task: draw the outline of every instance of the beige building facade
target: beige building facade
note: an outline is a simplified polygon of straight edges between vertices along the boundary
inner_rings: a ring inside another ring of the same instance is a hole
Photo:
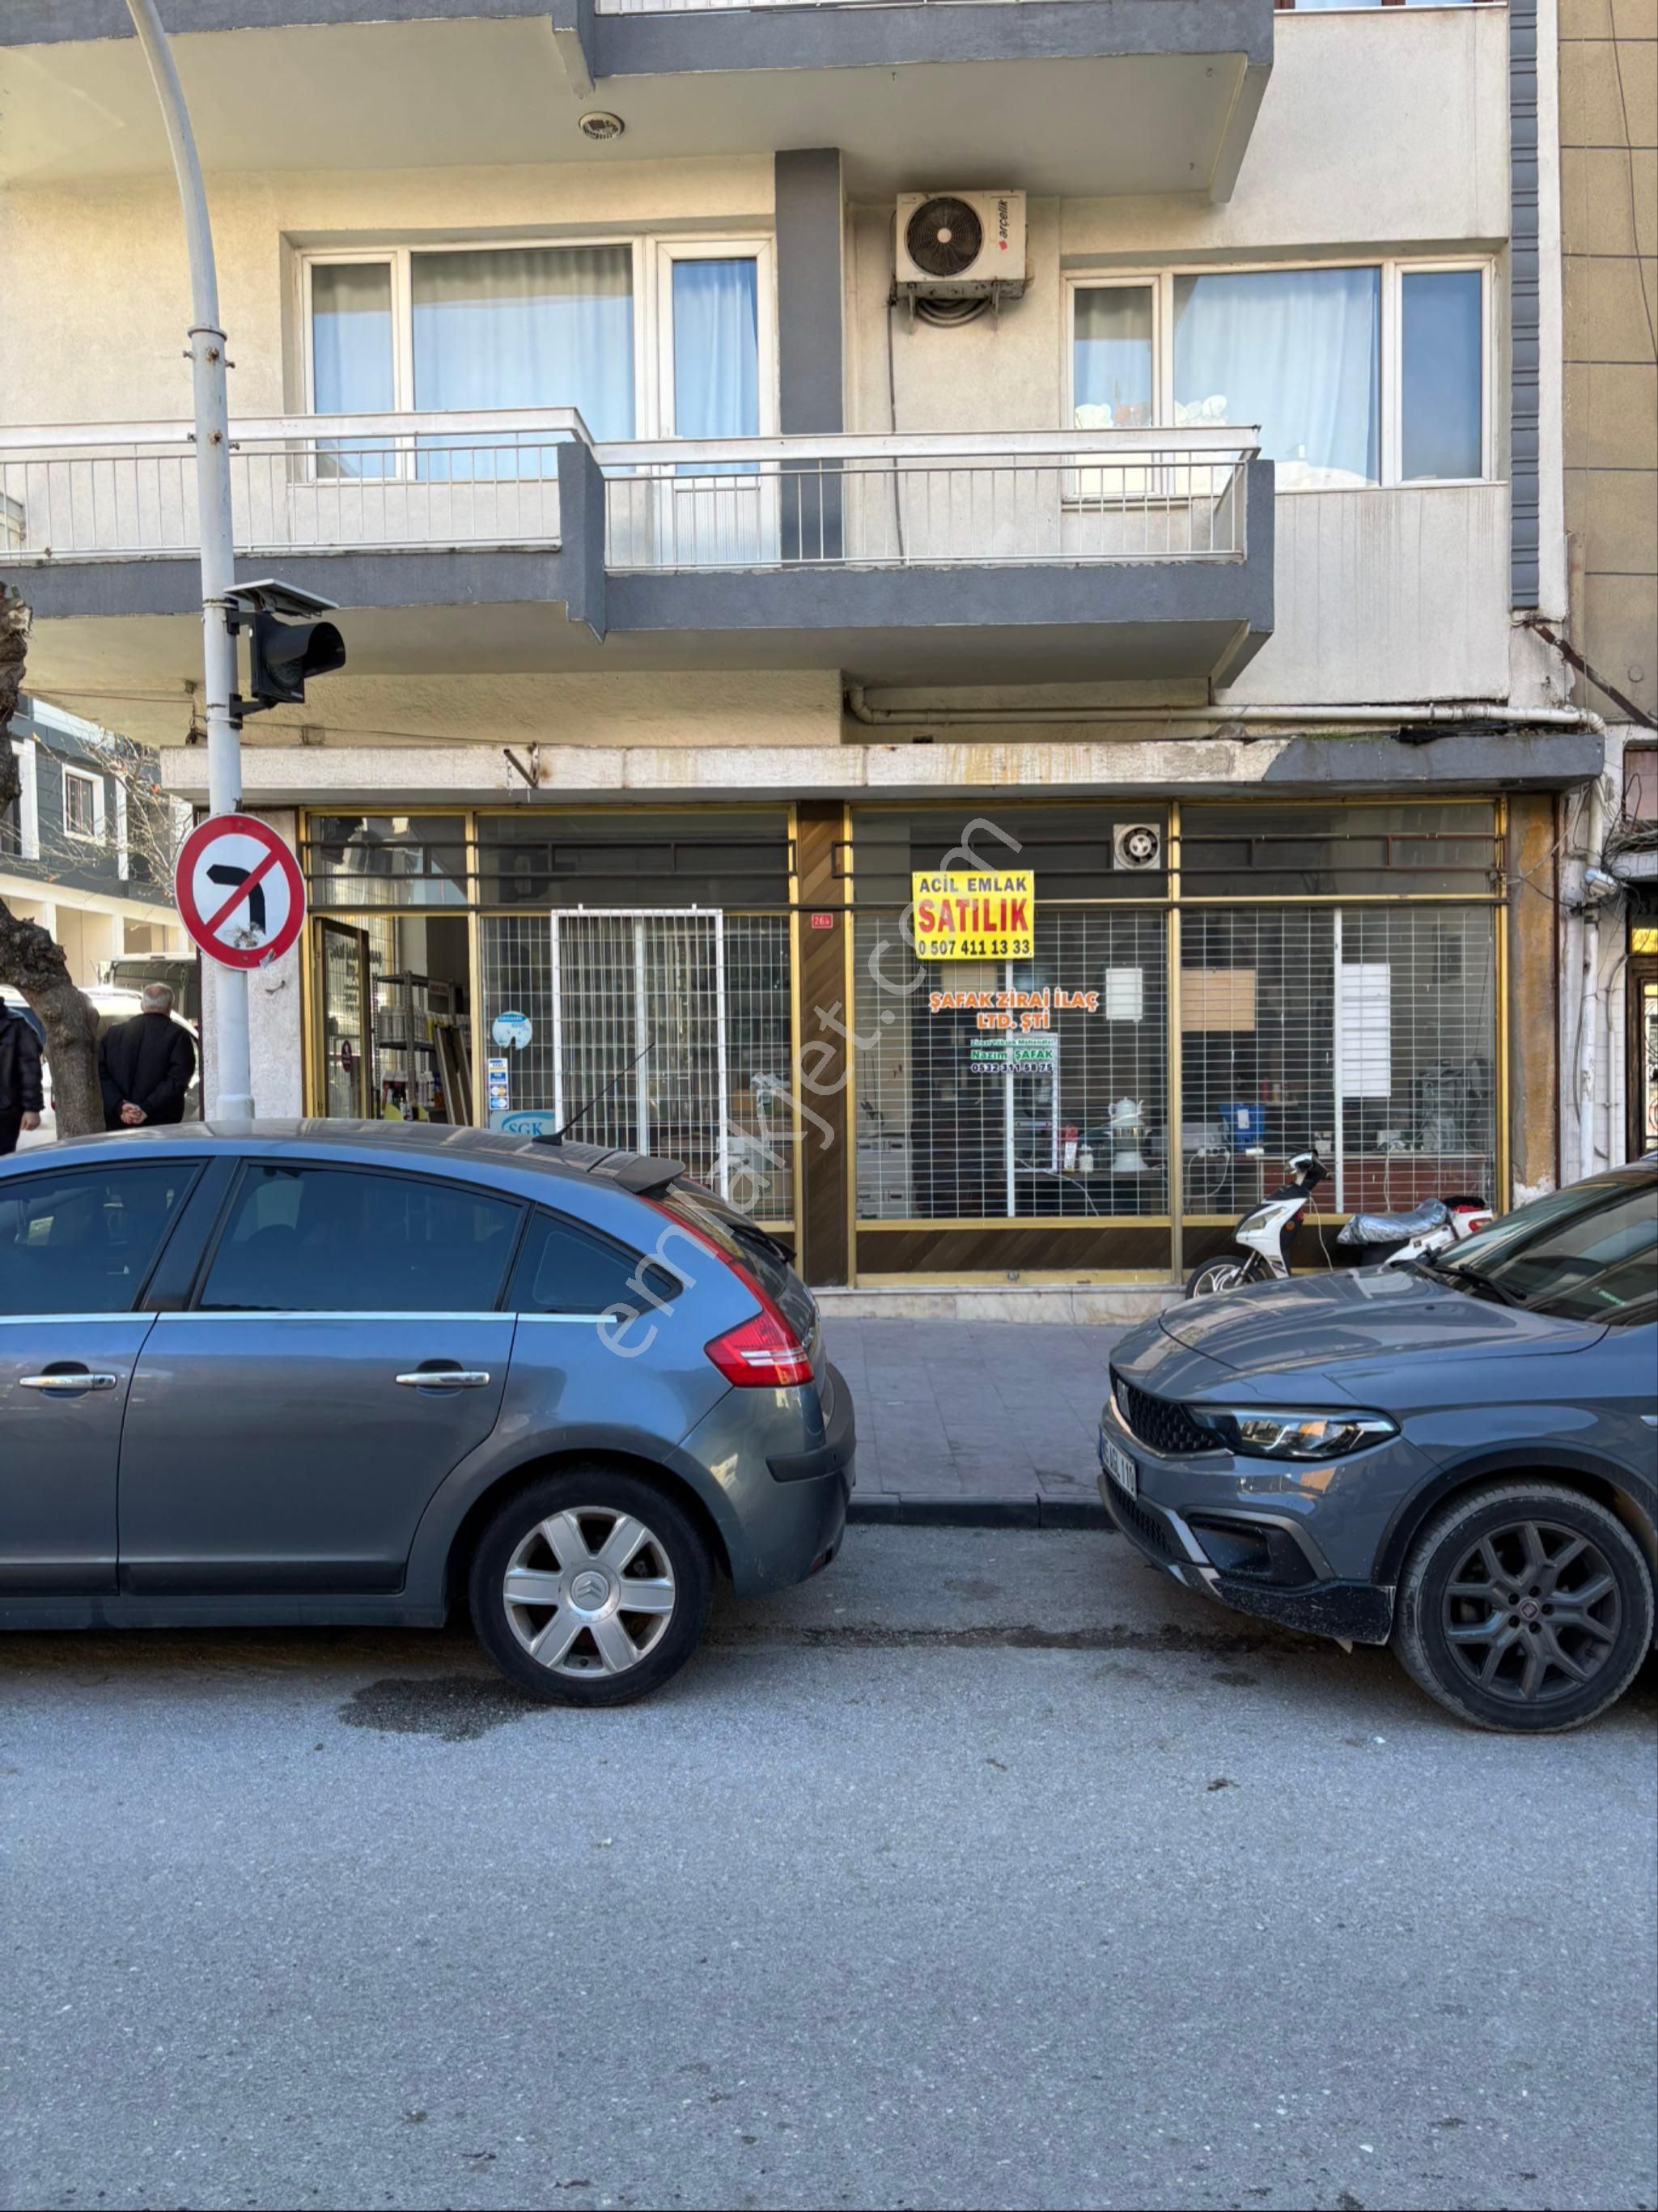
[[[1560,1174],[1560,1053],[1515,1050],[1516,1022],[1556,1006],[1554,872],[1568,816],[1604,769],[1603,701],[1573,692],[1579,532],[1566,446],[1594,392],[1569,357],[1578,294],[1559,228],[1576,187],[1554,156],[1575,94],[1552,3],[1327,9],[1033,0],[745,10],[382,5],[179,0],[167,15],[206,160],[229,350],[239,556],[336,601],[349,665],[245,730],[245,799],[296,842],[313,912],[301,950],[252,981],[257,1095],[264,1112],[402,1112],[584,1132],[684,1157],[795,1242],[814,1282],[878,1290],[1080,1284],[1139,1296],[1179,1279],[1303,1146],[1330,1155],[1327,1218],[1474,1185],[1503,1205]],[[166,750],[169,788],[203,799],[195,568],[183,246],[153,97],[116,4],[27,1],[0,33],[10,176],[0,209],[0,554],[36,611],[31,683]],[[1004,876],[1035,907],[1029,936],[937,954],[914,939],[918,877]],[[969,245],[963,291],[911,257]],[[250,82],[296,89],[249,108]]]

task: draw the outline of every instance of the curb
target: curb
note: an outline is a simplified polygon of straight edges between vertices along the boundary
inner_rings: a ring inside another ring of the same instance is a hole
[[[1060,1499],[1034,1493],[1019,1495],[925,1495],[854,1491],[848,1505],[848,1523],[917,1527],[1092,1530],[1115,1531],[1103,1504],[1086,1498]]]

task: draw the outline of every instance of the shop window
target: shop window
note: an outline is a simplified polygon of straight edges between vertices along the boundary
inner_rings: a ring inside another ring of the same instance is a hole
[[[1383,1211],[1458,1192],[1492,1196],[1495,1174],[1495,943],[1490,908],[1341,907],[1193,908],[1182,917],[1181,1002],[1184,1199],[1187,1214],[1238,1213],[1278,1184],[1293,1154],[1314,1149],[1333,1170],[1319,1204],[1336,1212]]]
[[[463,816],[358,815],[310,817],[301,856],[312,906],[340,908],[460,907],[469,903],[465,826]]]
[[[1054,902],[1157,898],[1165,890],[1166,809],[1139,800],[1114,808],[1071,805],[999,807],[992,800],[979,808],[961,805],[872,810],[856,820],[854,878],[858,904],[902,908],[910,901],[913,872],[980,868],[1030,871],[1037,878],[1038,909]],[[1138,827],[1153,831],[1152,847],[1129,848],[1119,834]]]
[[[1248,892],[1258,896],[1487,894],[1495,888],[1500,856],[1493,810],[1489,803],[1362,805],[1236,805],[1197,802],[1181,809],[1182,892],[1199,900]]]
[[[793,1107],[790,1059],[791,968],[788,915],[633,908],[484,916],[480,920],[483,1029],[491,1057],[489,1110],[493,1123],[522,1126],[524,1115],[544,1116],[585,1141],[674,1157],[756,1217],[785,1221],[793,1216]]]
[[[855,1038],[858,1215],[861,1220],[975,1220],[1156,1216],[1167,1211],[1166,918],[1160,913],[1119,913],[1043,905],[1040,876],[1031,958],[983,961],[918,959],[908,945],[901,908],[858,914],[855,940]]]
[[[477,827],[483,903],[486,906],[574,907],[697,906],[726,909],[788,905],[789,895],[788,817],[781,810],[726,811],[707,809],[692,815],[639,812],[537,812],[482,816]]]
[[[244,1176],[200,1302],[204,1311],[478,1312],[495,1308],[521,1217],[521,1207],[493,1197],[416,1177],[353,1170],[270,1165],[252,1168]]]

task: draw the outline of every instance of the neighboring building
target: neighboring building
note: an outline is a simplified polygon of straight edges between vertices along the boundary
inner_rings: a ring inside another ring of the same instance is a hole
[[[9,730],[21,778],[19,796],[0,816],[0,899],[17,918],[39,922],[63,949],[72,981],[84,990],[107,980],[111,964],[128,955],[184,954],[190,951],[172,902],[169,858],[181,809],[161,793],[156,754],[37,700],[24,699]]]
[[[1658,1144],[1658,20],[1649,0],[1561,0],[1559,107],[1564,286],[1565,518],[1570,538],[1570,641],[1583,665],[1573,696],[1607,720],[1607,779],[1598,805],[1574,811],[1564,848],[1577,864],[1565,889],[1581,897],[1581,865],[1605,862],[1624,887],[1588,924],[1574,914],[1566,929],[1562,1038],[1576,1079],[1567,1086],[1565,1145],[1573,1161],[1616,1159]],[[1597,982],[1584,1020],[1581,988],[1586,951]]]
[[[1552,4],[1275,9],[1269,0],[993,0],[717,9],[628,0],[175,0],[165,9],[208,169],[230,354],[238,541],[246,577],[278,573],[340,604],[349,665],[246,732],[245,799],[297,841],[314,911],[302,949],[251,991],[261,1109],[584,1117],[580,1133],[678,1153],[793,1236],[820,1285],[1164,1285],[1203,1256],[1297,1149],[1328,1148],[1331,1213],[1472,1187],[1505,1204],[1560,1173],[1555,884],[1563,814],[1604,767],[1603,738],[1534,623],[1569,620]],[[0,325],[0,523],[33,617],[34,678],[64,702],[113,694],[180,795],[204,796],[204,753],[183,748],[200,672],[182,241],[164,137],[121,0],[13,0],[0,31],[7,315]],[[912,877],[944,866],[974,821],[976,861],[1031,877],[1030,945],[947,959],[909,938]],[[994,295],[927,296],[966,265]]]

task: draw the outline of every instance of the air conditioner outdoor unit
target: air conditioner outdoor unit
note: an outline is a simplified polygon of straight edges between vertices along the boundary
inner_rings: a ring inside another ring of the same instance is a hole
[[[1025,197],[1022,192],[964,191],[901,196],[896,204],[895,283],[900,294],[914,299],[961,299],[1017,297],[1026,283]]]
[[[1113,834],[1114,866],[1118,870],[1145,872],[1162,868],[1162,832],[1160,825],[1150,823],[1114,824]]]

